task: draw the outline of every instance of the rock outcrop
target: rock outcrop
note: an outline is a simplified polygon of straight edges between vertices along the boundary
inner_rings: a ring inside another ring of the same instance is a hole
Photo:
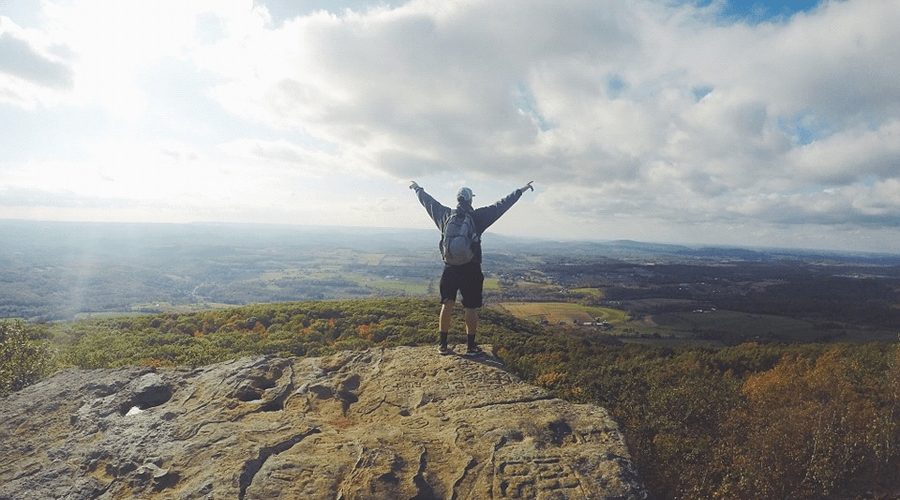
[[[191,370],[128,368],[113,370],[66,370],[0,401],[0,499],[109,499],[142,498],[179,499],[504,499],[636,499],[645,497],[616,424],[602,407],[570,404],[509,374],[490,356],[474,360],[457,356],[440,356],[432,349],[406,347],[342,353],[323,358],[247,358]]]

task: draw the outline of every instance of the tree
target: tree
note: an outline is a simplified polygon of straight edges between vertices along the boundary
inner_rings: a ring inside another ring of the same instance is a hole
[[[884,411],[871,395],[875,386],[860,367],[838,346],[815,359],[798,354],[787,355],[771,370],[748,377],[742,389],[748,405],[731,412],[730,419],[732,433],[727,453],[733,461],[730,473],[723,482],[718,496],[738,498],[821,498],[844,494],[843,489],[851,488],[863,478],[871,483],[878,479],[870,474],[892,458],[878,455],[886,440],[873,423],[885,421]],[[888,427],[895,428],[894,415],[887,415]]]
[[[50,351],[45,341],[30,339],[21,319],[12,321],[0,321],[0,397],[23,388],[33,383],[50,371]]]

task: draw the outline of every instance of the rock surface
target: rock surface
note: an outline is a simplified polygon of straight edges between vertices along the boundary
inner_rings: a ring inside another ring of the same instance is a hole
[[[145,368],[64,371],[0,401],[0,499],[117,499],[121,498],[214,499],[302,498],[307,499],[636,499],[648,496],[636,477],[619,429],[603,408],[564,402],[504,371],[490,355],[479,359],[437,355],[434,349],[404,347],[340,353],[326,358],[246,358],[189,371]]]

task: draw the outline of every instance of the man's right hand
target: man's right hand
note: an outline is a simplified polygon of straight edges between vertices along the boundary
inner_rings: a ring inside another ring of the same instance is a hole
[[[411,181],[411,185],[408,187],[412,190],[416,191],[421,188],[420,187],[415,181]]]

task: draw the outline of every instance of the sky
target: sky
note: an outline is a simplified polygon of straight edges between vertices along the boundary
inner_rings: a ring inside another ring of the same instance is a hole
[[[532,180],[535,186],[489,232],[565,240],[635,240],[667,243],[896,252],[900,241],[900,0],[751,1],[705,0],[414,0],[393,2],[358,0],[160,0],[149,2],[107,0],[0,0],[0,219],[153,222],[221,222],[422,228],[434,226],[408,186],[412,180],[449,206],[461,185],[473,188],[476,206],[491,204]]]

